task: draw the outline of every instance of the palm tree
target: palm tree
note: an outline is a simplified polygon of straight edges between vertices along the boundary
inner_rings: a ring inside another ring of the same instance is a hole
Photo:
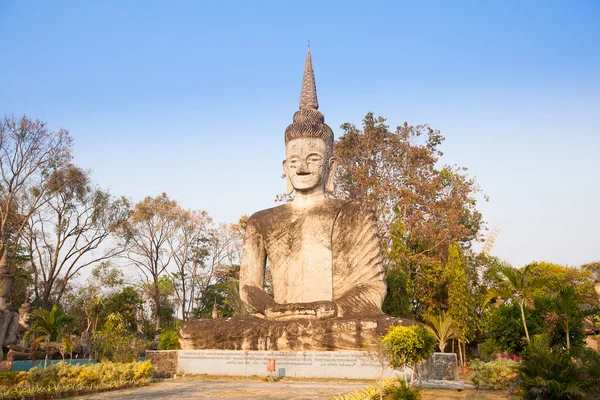
[[[39,309],[35,310],[31,315],[31,325],[24,337],[25,342],[32,334],[35,338],[30,347],[34,353],[44,342],[47,353],[51,342],[58,341],[63,341],[65,345],[68,345],[68,328],[72,327],[75,321],[74,317],[63,313],[55,304],[51,310]]]
[[[527,341],[530,342],[530,338],[526,322],[525,313],[525,307],[533,308],[534,304],[534,296],[535,290],[541,286],[542,282],[541,278],[532,274],[531,271],[532,264],[526,266],[521,269],[516,269],[507,263],[503,263],[498,266],[498,270],[505,278],[503,287],[496,288],[489,290],[484,300],[484,305],[494,298],[499,297],[505,300],[513,300],[519,305],[523,324]]]
[[[574,325],[583,320],[586,313],[582,308],[580,299],[573,285],[569,285],[561,288],[551,296],[551,305],[553,311],[549,312],[549,317],[554,321],[558,323],[565,332],[566,336],[566,345],[567,349],[570,349],[570,331],[573,326]]]
[[[438,343],[438,347],[442,353],[445,352],[445,347],[448,340],[456,338],[459,336],[454,319],[450,315],[445,313],[445,311],[441,311],[439,315],[431,314],[427,314],[423,317],[427,325],[425,325],[425,329],[434,335]]]

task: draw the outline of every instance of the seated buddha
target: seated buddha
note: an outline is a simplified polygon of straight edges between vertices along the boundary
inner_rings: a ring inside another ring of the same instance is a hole
[[[360,202],[337,200],[326,197],[326,191],[332,191],[336,162],[333,156],[334,135],[330,127],[324,123],[324,115],[319,111],[310,48],[306,60],[299,110],[294,115],[292,124],[285,131],[286,158],[283,162],[283,168],[288,185],[288,193],[294,199],[283,205],[257,212],[249,218],[243,248],[240,277],[240,294],[243,301],[269,320],[292,320],[305,319],[322,320],[340,317],[374,316],[382,314],[381,307],[386,291],[374,213],[362,206]],[[267,259],[271,267],[273,298],[264,291],[264,282]]]

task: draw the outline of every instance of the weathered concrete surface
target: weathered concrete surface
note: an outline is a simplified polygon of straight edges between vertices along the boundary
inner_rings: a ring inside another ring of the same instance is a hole
[[[178,373],[198,375],[207,374],[242,376],[263,376],[267,374],[267,364],[270,360],[274,360],[275,366],[274,376],[279,377],[306,378],[374,379],[380,376],[395,378],[403,373],[389,368],[377,358],[376,353],[371,353],[355,351],[338,351],[334,352],[326,351],[316,352],[264,351],[201,350],[180,350],[178,354],[178,362],[177,369]]]
[[[313,351],[346,350],[365,350],[376,343],[391,325],[411,326],[418,323],[411,320],[396,318],[385,315],[357,318],[338,318],[322,320],[313,320],[301,319],[289,321],[272,321],[250,316],[194,320],[185,323],[179,333],[181,347],[185,350],[213,349],[230,350],[272,350]]]
[[[456,354],[452,353],[434,353],[430,358],[416,367],[415,374],[418,379],[428,381],[458,381],[458,363]]]

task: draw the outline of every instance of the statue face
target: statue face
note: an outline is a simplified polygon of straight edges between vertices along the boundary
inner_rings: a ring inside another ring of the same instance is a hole
[[[286,144],[286,159],[284,162],[284,170],[294,189],[298,191],[309,191],[313,189],[319,189],[324,190],[326,167],[328,161],[326,158],[326,144],[322,139],[316,138],[300,138],[291,140]]]

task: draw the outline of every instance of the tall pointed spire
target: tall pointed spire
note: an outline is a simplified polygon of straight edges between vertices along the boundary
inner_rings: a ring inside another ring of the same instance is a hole
[[[312,63],[312,59],[310,51],[310,42],[308,46],[308,51],[306,57],[302,87],[300,101],[300,109],[318,109],[318,102],[313,68]]]

